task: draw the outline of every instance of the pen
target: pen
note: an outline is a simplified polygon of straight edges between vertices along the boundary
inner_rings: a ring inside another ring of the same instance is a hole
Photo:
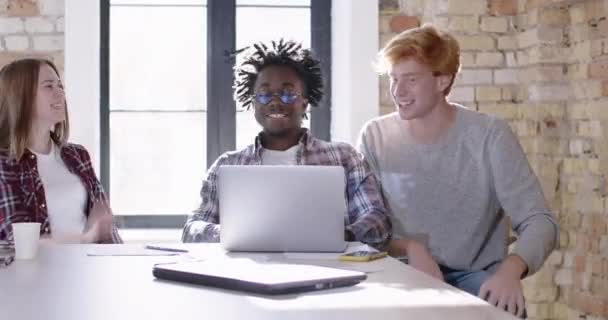
[[[187,253],[188,251],[189,250],[176,248],[163,247],[151,245],[146,245],[145,248],[147,249],[163,251],[172,252],[180,252]]]

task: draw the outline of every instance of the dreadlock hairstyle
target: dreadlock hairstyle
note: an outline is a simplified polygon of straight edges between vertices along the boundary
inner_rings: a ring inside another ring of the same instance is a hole
[[[312,106],[317,106],[323,96],[323,81],[320,68],[320,62],[312,56],[311,51],[307,49],[302,49],[302,45],[293,41],[285,41],[281,38],[278,43],[272,40],[270,49],[265,43],[255,43],[248,54],[244,59],[240,66],[235,67],[234,98],[239,102],[248,110],[254,103],[254,86],[260,72],[265,68],[271,66],[285,66],[293,69],[304,84],[304,96]]]

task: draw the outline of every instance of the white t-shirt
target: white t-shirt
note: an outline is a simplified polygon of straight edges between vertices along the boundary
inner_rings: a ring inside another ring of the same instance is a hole
[[[85,227],[86,221],[85,210],[86,206],[87,194],[86,190],[79,177],[69,171],[67,167],[61,158],[59,149],[53,144],[50,154],[42,154],[36,153],[38,171],[43,184],[46,200],[46,204],[50,222],[52,237],[59,237],[63,235],[77,235],[82,233]]]
[[[296,145],[284,151],[271,150],[267,149],[263,149],[262,154],[262,165],[297,165],[296,155],[299,149],[299,145]]]

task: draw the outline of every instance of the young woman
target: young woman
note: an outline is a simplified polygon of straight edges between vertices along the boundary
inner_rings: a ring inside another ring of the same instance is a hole
[[[12,241],[12,223],[23,222],[41,222],[41,235],[58,242],[97,243],[120,243],[121,239],[113,222],[113,217],[101,185],[93,170],[89,154],[82,146],[68,143],[69,124],[64,89],[56,67],[51,61],[40,59],[22,59],[4,66],[0,71],[0,240]]]

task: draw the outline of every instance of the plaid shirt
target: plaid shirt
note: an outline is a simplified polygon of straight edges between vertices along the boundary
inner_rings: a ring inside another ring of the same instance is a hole
[[[348,240],[356,240],[378,247],[384,247],[390,238],[391,232],[391,224],[383,202],[378,181],[360,155],[353,147],[345,143],[326,142],[312,137],[305,128],[299,142],[300,148],[295,158],[298,165],[315,165],[338,166],[344,167],[347,179],[345,196],[348,204],[346,234]],[[219,157],[209,169],[200,193],[202,202],[200,206],[188,220],[184,228],[182,239],[185,242],[219,242],[219,224],[220,217],[217,193],[218,168],[223,165],[262,165],[262,147],[259,135],[253,144],[240,151],[228,152]]]
[[[13,241],[11,224],[19,222],[41,222],[41,234],[51,234],[51,228],[46,203],[45,193],[42,181],[38,172],[36,155],[26,149],[24,155],[18,160],[9,158],[8,150],[0,148],[0,240]],[[88,217],[95,201],[99,199],[105,199],[105,195],[102,187],[93,170],[89,154],[83,146],[72,144],[67,144],[60,147],[61,157],[69,171],[78,176],[86,190],[88,196],[85,215]],[[121,243],[122,241],[114,225],[111,243]]]

